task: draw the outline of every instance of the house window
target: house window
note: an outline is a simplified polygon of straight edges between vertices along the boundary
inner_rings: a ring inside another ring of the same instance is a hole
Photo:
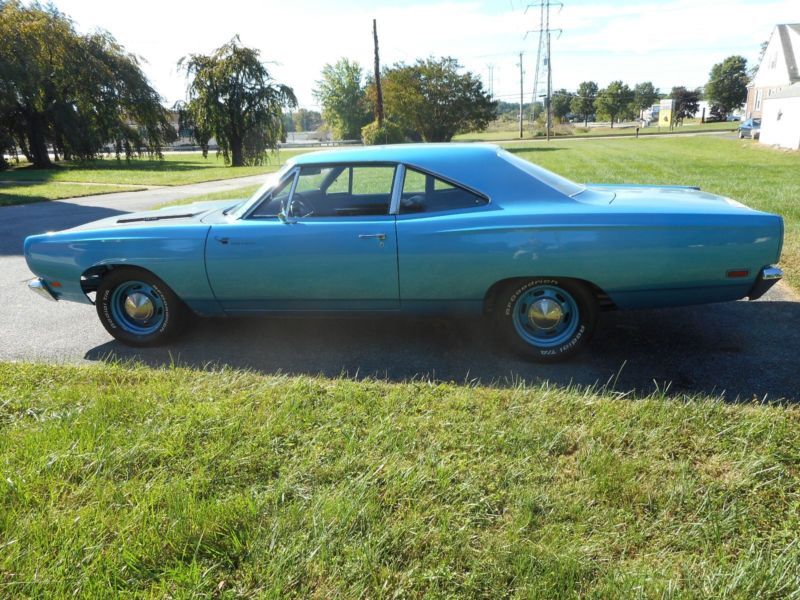
[[[769,69],[775,69],[777,65],[777,52],[774,52],[772,56],[769,65]]]
[[[758,111],[761,110],[761,105],[762,101],[763,91],[762,89],[758,89],[756,92],[755,106],[754,110]]]

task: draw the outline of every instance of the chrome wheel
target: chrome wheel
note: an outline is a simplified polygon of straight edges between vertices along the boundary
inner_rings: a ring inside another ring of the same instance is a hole
[[[110,301],[111,316],[116,323],[127,332],[139,335],[145,335],[155,332],[163,325],[165,318],[164,300],[158,290],[146,283],[139,281],[128,281],[119,285],[113,290]]]
[[[573,296],[560,287],[549,285],[538,285],[525,290],[517,299],[512,309],[514,329],[525,342],[538,347],[554,347],[566,342],[575,332],[579,323],[579,312],[577,303]]]

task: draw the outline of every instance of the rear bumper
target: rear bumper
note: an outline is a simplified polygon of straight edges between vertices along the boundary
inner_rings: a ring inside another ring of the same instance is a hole
[[[39,278],[35,278],[27,282],[28,286],[31,290],[39,295],[44,298],[51,301],[57,301],[57,298],[49,288],[43,279]]]
[[[762,269],[752,288],[748,294],[748,297],[751,301],[757,299],[764,295],[767,291],[783,277],[783,273],[781,269],[773,266],[769,266]]]

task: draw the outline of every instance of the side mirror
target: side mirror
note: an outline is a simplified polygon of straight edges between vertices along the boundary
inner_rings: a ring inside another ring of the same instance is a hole
[[[286,213],[284,209],[282,208],[278,215],[277,215],[280,221],[284,224],[293,224],[297,222],[296,219],[290,218]]]

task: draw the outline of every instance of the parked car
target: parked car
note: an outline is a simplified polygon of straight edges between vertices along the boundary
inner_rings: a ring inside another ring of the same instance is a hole
[[[738,135],[739,139],[748,138],[759,139],[761,120],[760,118],[753,118],[743,121],[738,129]]]
[[[311,153],[293,158],[249,199],[206,202],[108,218],[73,229],[27,237],[23,248],[27,263],[36,277],[28,285],[47,299],[94,303],[102,324],[118,341],[135,346],[160,345],[182,330],[190,313],[207,317],[273,314],[355,313],[364,314],[486,314],[493,319],[498,332],[513,348],[538,361],[554,361],[571,356],[587,345],[601,310],[667,307],[758,298],[783,275],[778,267],[783,231],[782,219],[689,186],[580,185],[493,145],[430,144],[376,147]]]

